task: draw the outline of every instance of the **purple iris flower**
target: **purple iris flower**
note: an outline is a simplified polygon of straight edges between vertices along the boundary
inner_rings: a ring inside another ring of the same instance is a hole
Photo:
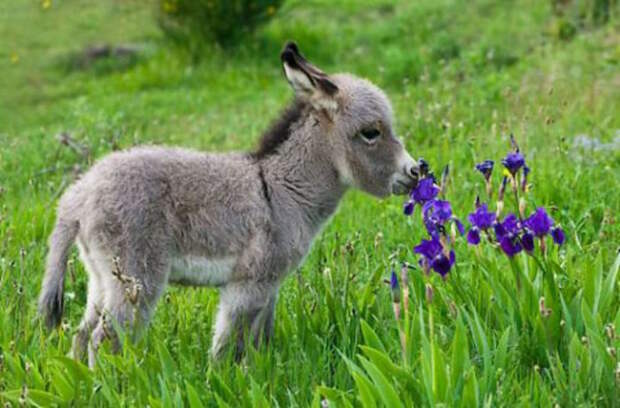
[[[515,214],[509,213],[501,223],[497,223],[494,225],[497,241],[499,242],[502,249],[509,257],[511,257],[520,252],[523,248],[520,242],[519,235],[521,231],[521,225]]]
[[[414,252],[423,256],[422,264],[433,269],[443,277],[445,277],[450,270],[455,261],[455,256],[454,251],[451,250],[447,256],[446,254],[443,245],[438,237],[434,237],[430,240],[422,240],[420,244],[414,247]]]
[[[509,213],[504,219],[501,223],[494,224],[494,229],[498,240],[505,236],[513,236],[518,235],[521,229],[519,223],[520,225],[518,218],[513,213]]]
[[[404,214],[408,216],[412,214],[415,208],[415,205],[418,204],[422,205],[429,201],[434,199],[438,195],[440,188],[436,185],[433,177],[424,177],[418,184],[410,193],[410,199],[404,204],[403,209]]]
[[[486,160],[482,162],[475,165],[475,169],[482,173],[484,177],[488,180],[491,177],[494,165],[494,161],[490,160]]]
[[[524,249],[528,252],[532,252],[534,249],[534,236],[528,231],[527,231],[522,235],[521,239],[521,243]]]
[[[508,154],[503,160],[502,158],[502,163],[508,170],[513,176],[525,165],[525,161],[524,157],[521,153],[517,152],[513,152]]]
[[[440,189],[435,183],[434,179],[431,177],[427,177],[419,181],[418,185],[411,191],[410,196],[414,202],[419,204],[423,204],[430,200],[434,199],[439,193]]]
[[[431,200],[424,204],[423,208],[423,212],[424,218],[432,221],[437,224],[443,224],[447,221],[451,219],[452,215],[451,205],[449,201],[439,200]]]
[[[472,225],[479,229],[484,230],[488,229],[494,225],[496,219],[496,215],[494,212],[490,212],[486,203],[479,205],[473,213],[469,214],[468,219]]]
[[[474,246],[480,243],[480,230],[486,230],[490,228],[495,224],[496,216],[495,212],[489,212],[488,207],[486,203],[480,204],[477,199],[476,210],[468,215],[468,219],[472,226],[467,235],[467,241]]]
[[[556,227],[551,230],[551,234],[554,242],[558,245],[562,245],[565,241],[565,234],[562,228],[558,227]]]
[[[480,235],[479,230],[478,228],[474,226],[468,231],[467,236],[467,242],[473,245],[478,245],[480,242]]]
[[[436,235],[437,233],[446,222],[450,221],[454,221],[461,235],[464,234],[464,228],[461,222],[457,218],[453,216],[451,206],[449,201],[439,200],[432,200],[424,203],[423,210],[424,222],[428,232],[432,236]]]
[[[535,236],[540,238],[548,234],[550,230],[554,223],[553,219],[549,216],[543,207],[539,207],[534,213],[527,218],[524,222],[525,227],[532,232]]]
[[[505,237],[500,240],[500,246],[504,252],[507,256],[512,257],[517,254],[523,249],[518,239],[513,239]]]

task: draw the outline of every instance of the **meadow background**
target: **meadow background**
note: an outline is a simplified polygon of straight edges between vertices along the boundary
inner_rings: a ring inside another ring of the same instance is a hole
[[[157,20],[168,4],[140,1],[21,0],[0,2],[0,402],[5,405],[112,406],[477,406],[618,406],[620,379],[618,357],[620,318],[618,292],[620,188],[620,41],[616,1],[489,1],[424,0],[416,1],[290,0],[267,11],[270,18],[254,32],[244,34],[237,47],[194,39],[189,47],[165,34]],[[281,73],[278,52],[286,40],[295,39],[307,57],[328,72],[349,71],[368,78],[385,89],[394,104],[398,132],[414,157],[422,156],[438,170],[447,163],[452,168],[448,197],[461,218],[471,211],[476,194],[483,194],[482,178],[472,168],[482,159],[503,157],[510,147],[508,135],[513,132],[532,170],[528,210],[544,204],[566,231],[567,243],[559,249],[552,247],[543,265],[522,253],[513,263],[492,247],[473,249],[462,239],[456,243],[457,266],[444,282],[437,274],[426,277],[419,268],[409,271],[410,302],[403,324],[408,351],[402,352],[387,279],[395,262],[418,263],[411,250],[424,234],[418,217],[403,217],[401,197],[378,201],[355,191],[348,193],[334,218],[317,239],[305,263],[285,281],[277,307],[275,339],[268,350],[251,351],[242,364],[210,362],[207,354],[218,293],[210,289],[169,288],[144,339],[118,355],[102,354],[95,373],[65,357],[85,303],[86,276],[75,252],[71,257],[65,295],[65,320],[60,331],[46,332],[36,318],[36,303],[56,201],[65,186],[105,153],[139,144],[163,144],[213,150],[249,149],[293,94]],[[94,58],[93,45],[129,46],[129,54]],[[538,301],[544,295],[552,315],[540,314]],[[523,273],[525,288],[516,290],[515,273]],[[426,284],[435,290],[431,303],[425,297]]]

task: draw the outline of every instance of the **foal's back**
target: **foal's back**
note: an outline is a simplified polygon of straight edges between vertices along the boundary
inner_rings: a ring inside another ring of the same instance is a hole
[[[161,241],[170,251],[210,253],[222,255],[240,248],[251,224],[262,221],[259,191],[258,174],[249,157],[238,153],[204,153],[178,148],[146,147],[111,154],[100,161],[77,183],[64,195],[59,206],[59,215],[76,220],[80,225],[80,239],[86,241],[98,239],[100,244],[113,250],[135,240]],[[229,240],[222,240],[222,236],[229,236]]]

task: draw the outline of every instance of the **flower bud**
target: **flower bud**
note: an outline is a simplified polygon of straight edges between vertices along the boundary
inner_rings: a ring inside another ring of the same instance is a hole
[[[605,332],[607,336],[610,340],[614,340],[615,338],[615,327],[613,323],[608,323],[605,327]]]
[[[505,192],[507,183],[508,181],[508,176],[506,175],[505,174],[500,185],[500,187],[498,193],[498,201],[502,201],[503,202]]]
[[[528,192],[528,175],[530,171],[530,168],[526,165],[524,165],[523,170],[523,172],[521,182],[521,190],[524,194]]]
[[[433,297],[434,292],[432,287],[428,282],[425,286],[425,292],[426,300],[428,304],[432,303]]]
[[[412,214],[414,210],[415,206],[415,202],[412,200],[408,200],[410,201],[405,202],[403,206],[403,213],[408,216]]]
[[[499,217],[503,210],[504,204],[504,202],[502,201],[498,201],[496,205],[497,209],[496,210],[496,215],[499,219]]]
[[[521,217],[521,218],[525,218],[526,201],[524,197],[520,197],[519,202],[519,213]]]
[[[545,306],[545,298],[543,297],[542,296],[539,300],[539,311],[542,317],[545,318],[549,317],[553,311],[550,309]]]
[[[401,269],[401,276],[402,286],[404,287],[408,287],[408,265],[405,263],[403,263]]]
[[[448,181],[449,173],[449,165],[446,165],[443,170],[441,178],[441,184],[440,186],[441,192],[445,194],[445,189],[446,191]]]
[[[390,282],[393,303],[400,303],[401,299],[401,293],[398,278],[394,270],[392,270]]]
[[[487,179],[485,183],[486,185],[486,192],[488,197],[491,197],[493,191],[492,184],[490,179]]]

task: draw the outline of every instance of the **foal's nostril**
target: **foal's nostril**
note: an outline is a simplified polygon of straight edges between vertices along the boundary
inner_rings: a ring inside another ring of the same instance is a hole
[[[429,165],[423,158],[419,158],[418,160],[419,166],[419,173],[424,176],[426,176],[430,170]]]
[[[412,178],[417,180],[419,177],[419,171],[417,167],[413,166],[409,168],[409,176],[413,177]]]

